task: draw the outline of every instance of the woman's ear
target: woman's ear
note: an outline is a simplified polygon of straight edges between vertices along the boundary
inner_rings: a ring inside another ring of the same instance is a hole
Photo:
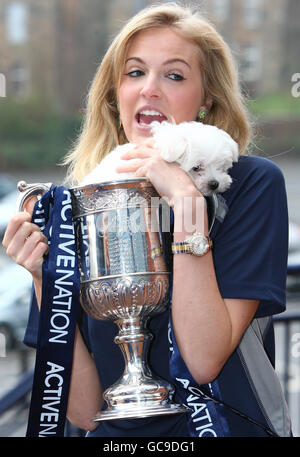
[[[206,113],[209,113],[211,109],[213,103],[213,99],[212,96],[208,95],[205,100],[205,102],[203,106],[203,107],[206,111]]]

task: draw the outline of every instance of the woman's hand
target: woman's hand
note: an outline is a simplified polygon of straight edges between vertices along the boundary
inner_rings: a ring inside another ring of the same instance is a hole
[[[18,264],[22,266],[30,272],[34,280],[41,283],[42,275],[42,268],[43,256],[48,250],[48,241],[41,231],[39,227],[31,222],[31,216],[35,201],[30,201],[26,207],[26,211],[15,214],[11,219],[7,227],[2,243],[6,250],[6,254],[14,260]]]
[[[115,168],[117,172],[133,172],[135,177],[146,177],[156,189],[159,195],[165,199],[170,206],[174,206],[175,202],[183,197],[192,196],[201,196],[188,174],[180,168],[179,164],[167,162],[161,157],[159,149],[156,147],[153,139],[148,139],[144,142],[139,144],[132,150],[123,154],[121,157],[125,163]],[[131,159],[137,159],[127,163],[125,161]]]

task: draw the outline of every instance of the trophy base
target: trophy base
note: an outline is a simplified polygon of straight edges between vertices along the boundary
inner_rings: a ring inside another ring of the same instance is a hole
[[[168,415],[172,414],[187,413],[191,410],[183,405],[176,404],[172,403],[174,404],[159,405],[139,407],[129,408],[126,410],[119,410],[107,408],[106,410],[99,412],[93,420],[94,422],[109,420],[126,419],[139,418],[143,418],[153,416]]]

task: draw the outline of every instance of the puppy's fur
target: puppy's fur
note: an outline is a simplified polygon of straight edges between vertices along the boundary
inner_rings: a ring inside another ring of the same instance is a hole
[[[171,124],[165,121],[161,123],[157,122],[152,122],[152,134],[156,145],[160,148],[162,158],[170,163],[176,161],[182,169],[188,173],[198,189],[204,195],[210,195],[214,192],[223,192],[228,189],[232,181],[227,172],[238,159],[238,145],[226,132],[214,126],[203,124],[195,121],[178,124]],[[127,179],[133,177],[133,173],[117,173],[114,168],[121,162],[120,155],[136,146],[132,143],[128,143],[117,147],[101,161],[91,173],[85,177],[81,185],[93,184],[108,181]]]

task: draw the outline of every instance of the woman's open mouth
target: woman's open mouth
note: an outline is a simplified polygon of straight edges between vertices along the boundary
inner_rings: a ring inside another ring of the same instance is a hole
[[[151,123],[156,121],[162,123],[160,122],[166,121],[168,120],[166,116],[161,113],[160,112],[153,109],[144,109],[140,111],[135,116],[138,123],[141,127],[148,127],[148,129],[151,125]]]

